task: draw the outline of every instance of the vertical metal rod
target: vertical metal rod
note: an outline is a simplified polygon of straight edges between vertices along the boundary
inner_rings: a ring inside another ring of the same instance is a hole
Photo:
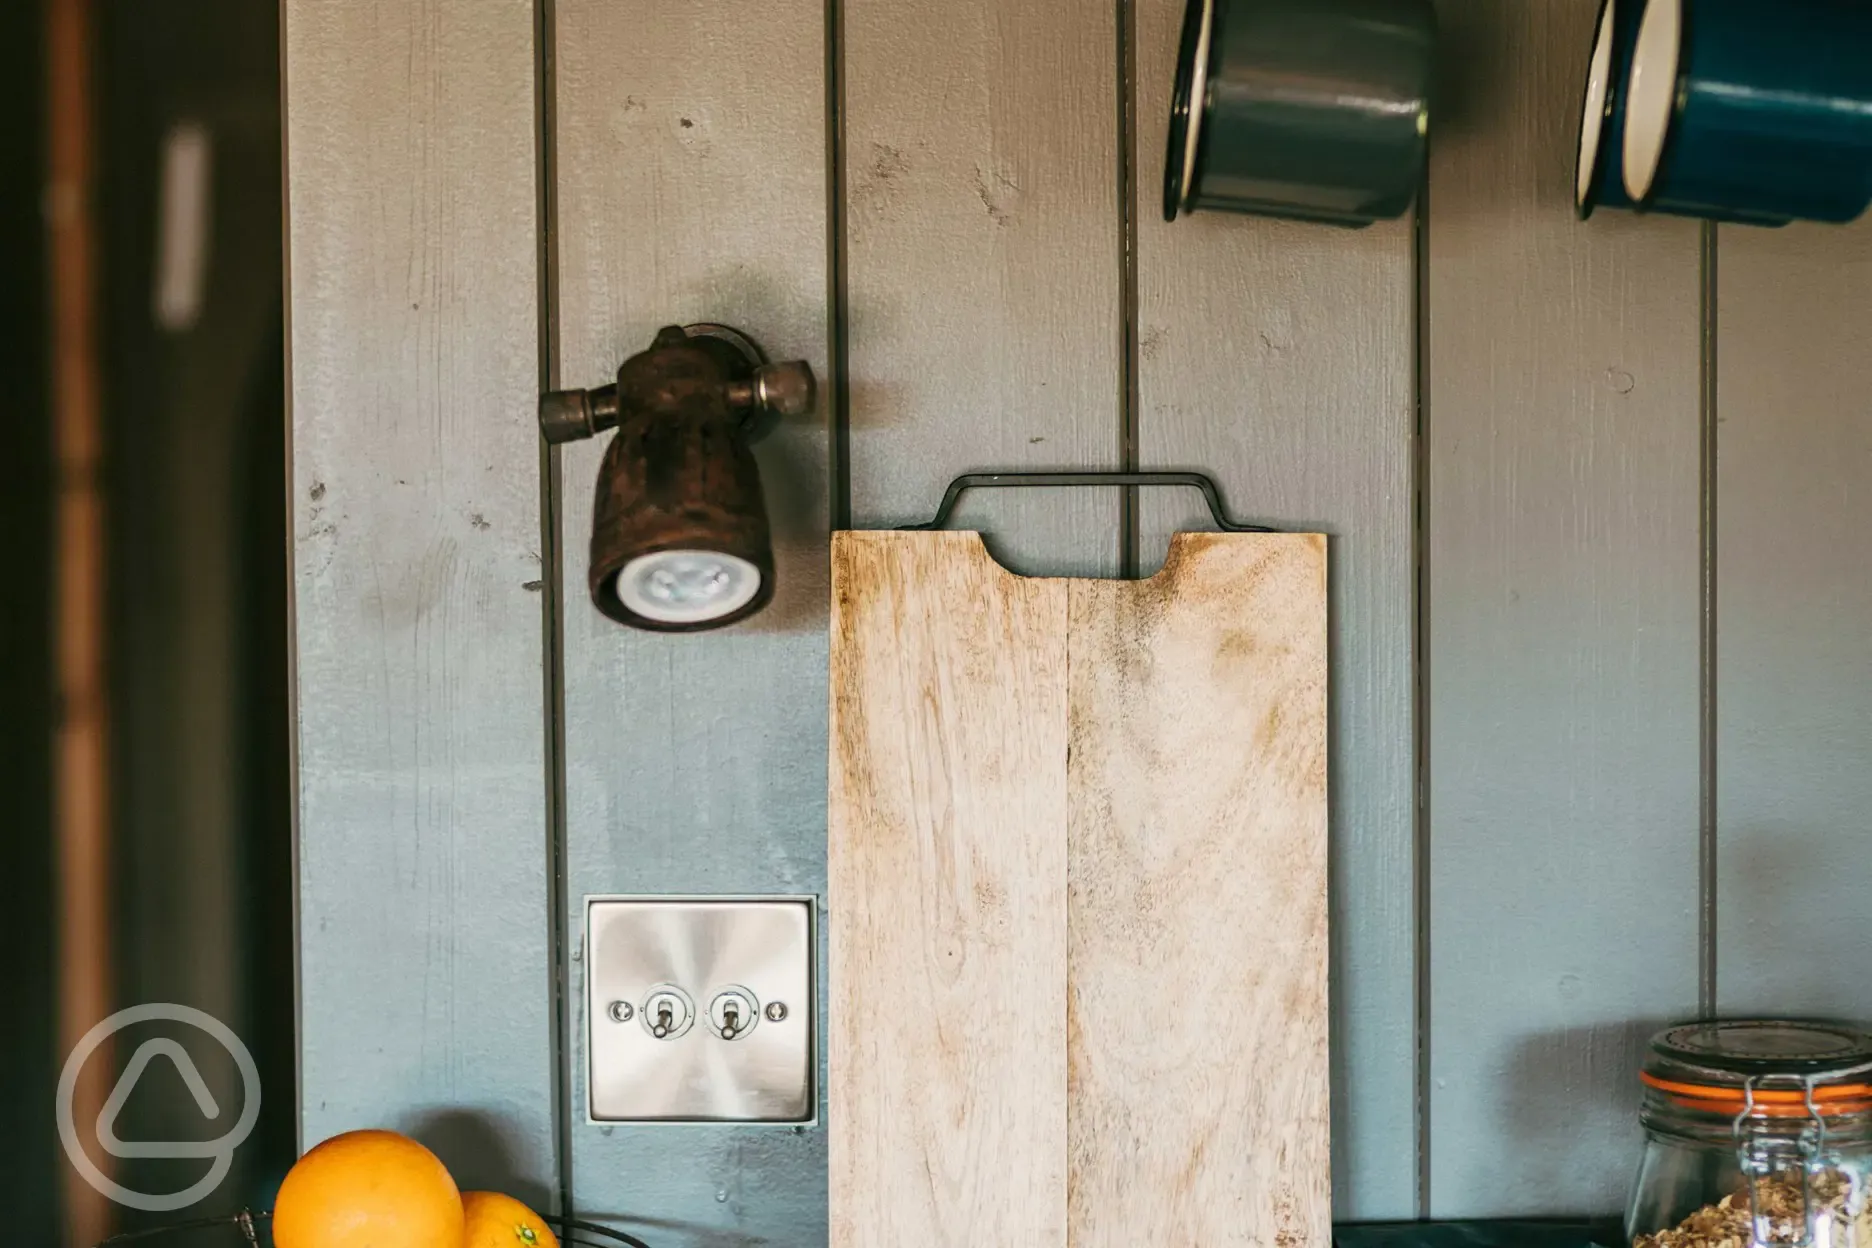
[[[826,0],[825,23],[827,214],[828,348],[828,377],[824,392],[829,409],[829,484],[830,527],[835,531],[851,528],[849,338],[848,250],[846,202],[846,169],[844,15],[842,0]]]
[[[1427,161],[1413,216],[1412,265],[1414,291],[1413,334],[1414,452],[1412,458],[1414,512],[1412,545],[1415,567],[1412,647],[1414,674],[1412,705],[1414,749],[1413,886],[1415,1014],[1415,1101],[1416,1217],[1423,1220],[1431,1217],[1432,1031],[1431,955],[1432,949],[1431,875],[1432,865],[1430,706],[1431,677],[1430,662],[1431,595],[1429,526],[1432,501],[1430,497],[1429,256],[1430,182]]]
[[[554,1212],[572,1217],[573,1158],[570,1066],[577,1048],[572,1041],[569,940],[566,792],[563,523],[561,517],[561,450],[542,439],[539,446],[543,709],[547,914],[549,959],[547,993],[553,1066],[550,1076],[555,1173]],[[560,385],[558,297],[557,211],[556,0],[534,0],[538,367],[541,392],[555,391]]]
[[[1700,262],[1700,315],[1701,359],[1700,400],[1700,474],[1699,769],[1699,1009],[1703,1018],[1713,1018],[1718,1010],[1719,734],[1718,695],[1718,442],[1719,420],[1718,366],[1718,226],[1712,221],[1701,225]]]
[[[1120,255],[1121,340],[1120,445],[1121,471],[1138,472],[1140,460],[1140,426],[1138,228],[1136,208],[1137,82],[1136,49],[1136,9],[1133,0],[1115,0],[1116,9]],[[1140,492],[1134,485],[1121,490],[1120,517],[1121,540],[1119,570],[1122,579],[1134,579],[1140,574]]]
[[[297,507],[288,505],[284,511],[285,543],[279,555],[287,567],[285,583],[288,628],[285,642],[287,669],[287,721],[291,888],[290,893],[294,1055],[293,1070],[293,1139],[295,1155],[305,1148],[304,1109],[306,1103],[303,1064],[299,1059],[298,1038],[304,1035],[302,911],[300,836],[300,726],[296,708],[300,705],[297,594],[295,568]],[[281,262],[282,356],[284,387],[282,414],[285,424],[283,476],[289,499],[295,477],[294,458],[293,315],[292,234],[287,225],[291,219],[291,152],[285,123],[289,99],[291,70],[287,56],[290,32],[288,6],[279,5],[278,34],[278,107],[282,125],[281,171],[282,213]]]
[[[103,440],[98,349],[98,242],[95,218],[94,13],[91,0],[46,0],[46,67],[48,135],[47,235],[57,520],[55,799],[57,812],[59,1009],[60,1053],[69,1052],[87,1031],[112,1011],[111,866],[108,692],[105,669],[107,602],[107,522],[101,477]],[[68,1242],[88,1247],[111,1233],[111,1206],[75,1170],[65,1169],[64,1195]],[[82,1072],[71,1109],[80,1124],[96,1121],[114,1064],[107,1044]]]

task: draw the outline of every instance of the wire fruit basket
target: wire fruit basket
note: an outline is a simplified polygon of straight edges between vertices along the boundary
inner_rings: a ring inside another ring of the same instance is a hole
[[[146,1244],[159,1248],[217,1248],[223,1245],[244,1245],[248,1248],[272,1248],[271,1236],[265,1229],[271,1213],[243,1210],[235,1214],[206,1218],[117,1235],[103,1241],[96,1248],[115,1248],[119,1245]],[[647,1242],[629,1234],[594,1223],[564,1217],[541,1215],[554,1231],[562,1248],[653,1248]]]

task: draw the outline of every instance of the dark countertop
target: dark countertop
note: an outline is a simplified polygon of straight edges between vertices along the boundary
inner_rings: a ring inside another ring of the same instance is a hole
[[[1348,1225],[1335,1227],[1335,1248],[1622,1248],[1624,1241],[1619,1223],[1614,1219],[1594,1222],[1515,1222],[1423,1223]]]

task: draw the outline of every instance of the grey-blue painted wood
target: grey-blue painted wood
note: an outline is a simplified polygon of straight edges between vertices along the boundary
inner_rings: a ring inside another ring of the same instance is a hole
[[[1137,0],[1135,127],[1124,132],[1115,8],[843,3],[845,238],[828,239],[826,10],[794,0],[691,13],[637,3],[557,0],[557,298],[565,384],[596,384],[665,322],[720,318],[828,374],[828,253],[844,255],[851,368],[850,512],[865,527],[927,519],[948,479],[965,469],[1120,466],[1128,317],[1134,316],[1141,465],[1212,471],[1236,514],[1334,533],[1334,1007],[1337,1195],[1342,1215],[1506,1215],[1615,1210],[1630,1174],[1637,1048],[1652,1026],[1698,1007],[1700,266],[1696,223],[1609,213],[1572,220],[1573,124],[1597,0],[1446,0],[1421,290],[1407,222],[1356,232],[1208,215],[1163,226],[1152,212],[1178,5]],[[549,916],[539,559],[532,6],[508,0],[287,3],[304,1124],[307,1142],[367,1123],[418,1128],[474,1181],[544,1198],[564,1165],[579,1212],[628,1218],[674,1248],[825,1242],[824,1138],[816,1128],[592,1127],[583,1120],[580,901],[586,893],[817,893],[824,890],[828,412],[780,431],[760,449],[780,540],[780,598],[753,623],[718,635],[652,638],[605,623],[583,594],[596,443],[564,452],[565,908]],[[1854,229],[1723,230],[1720,273],[1720,1006],[1865,1015],[1872,1005],[1843,972],[1862,875],[1841,838],[1867,799],[1855,753],[1872,675],[1855,644],[1872,599],[1849,536],[1871,486],[1858,355],[1872,234]],[[1123,543],[1115,497],[999,492],[963,514],[1021,572],[1115,573]],[[553,1155],[549,931],[567,935],[569,1158]],[[1202,523],[1198,499],[1144,494],[1139,561],[1148,573],[1175,528]],[[1135,154],[1137,304],[1127,309],[1119,150]]]
[[[1695,1012],[1698,1000],[1699,696],[1699,242],[1695,223],[1604,212],[1583,226],[1572,215],[1573,132],[1597,0],[1451,0],[1440,5],[1450,80],[1436,116],[1428,206],[1425,594],[1428,778],[1429,1212],[1436,1218],[1608,1211],[1621,1207],[1636,1152],[1636,1062],[1644,1038],[1659,1022]]]
[[[827,417],[825,408],[774,433],[757,448],[776,536],[778,596],[765,612],[730,630],[682,636],[634,632],[600,617],[585,592],[592,495],[603,439],[566,449],[563,466],[567,929],[573,959],[568,968],[571,1183],[575,1211],[654,1236],[659,1248],[822,1244],[826,1237],[825,1141],[819,1128],[588,1125],[584,1090],[582,900],[588,894],[823,894],[825,875],[827,665]],[[689,9],[610,0],[562,0],[557,6],[558,309],[561,319],[561,375],[566,385],[600,385],[663,324],[721,320],[756,337],[775,359],[803,358],[827,378],[827,200],[823,5],[795,0]]]
[[[297,727],[302,1137],[307,1145],[350,1127],[406,1129],[436,1147],[464,1186],[498,1185],[544,1203],[554,1184],[547,877],[538,475],[534,81],[532,8],[506,0],[439,0],[389,7],[371,0],[287,0],[285,18]]]
[[[1722,226],[1718,283],[1718,830],[1718,1002],[1727,1014],[1766,1012],[1872,1018],[1872,990],[1855,971],[1872,948],[1863,916],[1872,881],[1864,831],[1872,795],[1866,748],[1872,733],[1872,561],[1865,555],[1865,534],[1872,521],[1872,370],[1866,347],[1872,310],[1872,220],[1846,228],[1798,225],[1779,231]]]
[[[948,481],[966,471],[999,469],[1115,469],[1121,466],[1123,325],[1118,146],[1119,81],[1115,8],[1106,0],[1020,5],[964,0],[906,6],[879,0],[845,0],[844,13],[845,246],[849,317],[851,513],[856,528],[885,527],[930,519]],[[1053,575],[1110,575],[1118,569],[1121,544],[1117,491],[997,491],[967,498],[952,527],[981,529],[994,556],[1020,573]]]
[[[1139,0],[1137,169],[1140,451],[1144,466],[1201,468],[1219,482],[1237,516],[1331,534],[1333,646],[1331,655],[1332,917],[1335,1213],[1344,1219],[1408,1218],[1416,1213],[1416,1032],[1413,721],[1414,439],[1412,235],[1408,221],[1356,231],[1203,213],[1166,225],[1155,208],[1164,162],[1161,126],[1168,110],[1182,5],[1176,0]],[[1146,573],[1160,566],[1173,530],[1211,528],[1194,491],[1152,491],[1143,496],[1140,559]]]

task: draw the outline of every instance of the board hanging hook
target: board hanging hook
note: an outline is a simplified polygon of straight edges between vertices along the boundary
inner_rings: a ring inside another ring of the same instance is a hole
[[[899,531],[938,531],[947,525],[963,493],[974,488],[1024,488],[1163,486],[1195,488],[1202,493],[1213,521],[1221,531],[1237,533],[1276,533],[1284,531],[1273,527],[1235,521],[1228,516],[1218,488],[1206,474],[1190,471],[1101,471],[1097,472],[1019,472],[962,474],[949,483],[933,519],[925,523],[902,526]]]

